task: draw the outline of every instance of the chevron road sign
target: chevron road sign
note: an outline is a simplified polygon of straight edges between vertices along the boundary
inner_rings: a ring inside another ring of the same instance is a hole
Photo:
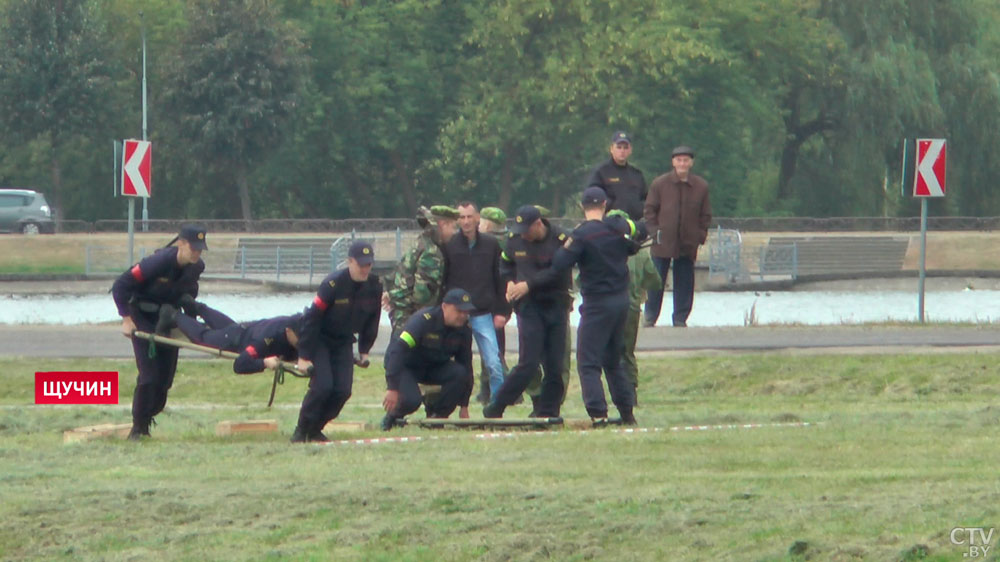
[[[126,196],[151,197],[151,142],[130,139],[124,141],[124,148],[122,172],[122,194]]]
[[[946,139],[917,139],[917,155],[913,197],[945,197],[946,158]]]

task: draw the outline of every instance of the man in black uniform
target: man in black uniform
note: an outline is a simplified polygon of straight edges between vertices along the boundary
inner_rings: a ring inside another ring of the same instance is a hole
[[[632,145],[629,135],[623,131],[618,131],[612,136],[610,150],[611,158],[596,168],[589,177],[587,186],[599,186],[607,193],[607,211],[618,209],[625,211],[633,221],[640,221],[643,217],[644,204],[647,194],[647,186],[642,172],[630,164],[628,160],[632,152]]]
[[[354,358],[353,344],[357,341],[361,362],[365,361],[377,337],[383,288],[379,277],[370,275],[374,256],[372,246],[366,241],[356,241],[350,247],[348,253],[348,267],[327,276],[322,283],[312,304],[303,314],[297,368],[306,373],[311,366],[314,370],[307,393],[302,403],[298,423],[291,442],[328,441],[321,429],[331,420],[337,417],[352,393]]]
[[[135,440],[148,436],[153,417],[163,410],[176,371],[178,351],[176,347],[154,344],[148,340],[132,337],[133,331],[155,332],[160,319],[162,307],[165,314],[180,305],[184,296],[196,297],[198,293],[198,279],[206,266],[200,257],[202,251],[207,249],[205,228],[197,225],[184,225],[179,234],[165,247],[145,258],[125,272],[114,282],[111,292],[119,314],[122,318],[122,334],[131,339],[138,371],[132,406],[133,425],[128,439]]]
[[[579,263],[581,290],[583,300],[577,338],[577,366],[586,410],[596,424],[607,423],[607,404],[601,378],[602,367],[606,377],[612,400],[620,413],[622,423],[634,425],[635,390],[625,374],[622,362],[624,347],[623,331],[629,304],[627,258],[638,251],[638,242],[646,237],[645,227],[619,216],[605,218],[606,194],[600,187],[592,186],[583,191],[582,203],[586,221],[576,228],[553,259],[551,271],[555,274],[566,270]]]
[[[400,336],[389,343],[386,377],[387,389],[383,403],[386,413],[381,426],[387,432],[405,416],[419,409],[422,398],[418,383],[442,385],[438,398],[427,406],[428,417],[447,418],[467,393],[467,380],[472,372],[472,355],[471,350],[472,332],[468,324],[469,314],[476,309],[468,292],[462,289],[452,289],[446,293],[441,305],[422,309],[408,319]]]
[[[484,417],[493,418],[502,417],[505,408],[515,402],[528,386],[540,365],[544,365],[541,394],[533,400],[535,408],[532,414],[542,417],[558,417],[565,388],[562,377],[568,322],[568,308],[571,302],[569,291],[572,281],[570,269],[565,269],[557,275],[537,275],[551,266],[554,255],[567,239],[567,235],[542,217],[538,207],[526,205],[518,209],[506,248],[501,255],[501,268],[505,279],[509,279],[506,295],[514,304],[518,317],[519,347],[519,360],[489,404],[483,410]]]
[[[243,323],[238,323],[223,313],[202,303],[188,303],[204,321],[203,322],[184,314],[175,314],[171,324],[175,324],[186,337],[194,343],[232,352],[238,352],[239,356],[234,360],[233,369],[236,374],[251,374],[278,367],[278,361],[295,362],[298,358],[298,335],[301,331],[301,314],[264,319]]]

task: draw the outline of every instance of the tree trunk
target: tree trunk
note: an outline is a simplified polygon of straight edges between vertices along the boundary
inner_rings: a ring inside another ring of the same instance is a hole
[[[50,172],[52,185],[51,194],[51,203],[55,232],[62,232],[63,209],[62,192],[61,165],[57,156],[58,151],[53,147],[50,168]]]
[[[389,153],[393,168],[394,174],[401,189],[410,213],[416,212],[418,204],[414,184],[402,155],[397,151],[394,150]]]
[[[239,164],[235,166],[236,174],[236,179],[239,196],[242,215],[244,222],[244,228],[249,233],[252,229],[252,215],[251,204],[248,181],[248,174],[245,165]]]
[[[500,190],[498,202],[500,209],[509,209],[512,195],[512,180],[514,160],[512,153],[513,149],[512,145],[509,141],[505,143],[503,150],[503,159],[500,177]]]

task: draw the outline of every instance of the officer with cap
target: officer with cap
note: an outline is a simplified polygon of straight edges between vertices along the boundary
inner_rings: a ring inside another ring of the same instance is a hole
[[[418,223],[423,229],[415,243],[404,255],[393,273],[386,278],[386,294],[382,305],[389,313],[394,339],[402,329],[404,322],[415,312],[423,307],[435,305],[440,302],[443,285],[445,262],[443,247],[455,233],[459,214],[457,209],[442,205],[435,205],[430,208],[420,207],[417,219]]]
[[[600,186],[606,193],[608,210],[620,209],[626,212],[632,220],[637,221],[643,219],[643,207],[647,194],[647,187],[642,171],[630,164],[629,159],[632,152],[632,143],[629,135],[623,131],[616,131],[612,136],[609,149],[611,158],[594,169],[588,179],[587,186]]]
[[[650,186],[650,192],[644,207],[645,220],[654,241],[650,249],[653,261],[661,277],[661,285],[656,289],[649,291],[645,309],[645,326],[655,326],[662,306],[663,288],[668,272],[673,265],[673,301],[672,326],[684,328],[693,306],[695,276],[694,269],[699,246],[706,242],[712,216],[708,182],[700,176],[690,173],[694,160],[694,152],[689,146],[678,146],[672,152],[673,170],[656,178]]]
[[[639,250],[639,244],[646,236],[644,226],[619,216],[605,217],[607,199],[604,190],[597,186],[590,186],[583,193],[581,202],[586,220],[576,228],[553,258],[553,263],[547,275],[555,277],[578,263],[583,301],[580,308],[581,318],[577,334],[577,366],[586,410],[597,425],[607,423],[608,410],[601,378],[603,368],[612,399],[620,414],[622,423],[634,425],[635,390],[626,377],[622,366],[623,342],[623,329],[628,309],[628,279],[627,258]],[[543,273],[535,281],[543,283],[546,279]]]
[[[155,415],[163,410],[176,371],[178,348],[170,346],[157,346],[148,340],[131,337],[136,330],[152,333],[157,330],[161,315],[168,316],[180,306],[185,295],[197,297],[199,287],[198,282],[205,265],[201,258],[202,251],[207,250],[206,229],[199,225],[187,224],[182,227],[180,233],[163,248],[142,260],[120,275],[113,284],[111,292],[119,314],[122,318],[122,334],[131,339],[138,372],[132,405],[133,424],[128,439],[136,440],[149,435],[149,428]]]
[[[418,383],[441,385],[440,395],[427,406],[428,417],[447,418],[459,404],[467,390],[467,380],[472,371],[472,332],[468,325],[469,314],[476,309],[468,292],[458,288],[448,291],[440,305],[421,309],[408,319],[399,335],[389,343],[386,377],[387,389],[383,402],[386,413],[381,425],[382,429],[388,431],[405,416],[419,409],[422,398]]]
[[[526,205],[518,209],[505,251],[501,255],[502,274],[508,279],[507,296],[517,311],[520,347],[518,364],[509,374],[491,402],[483,409],[484,417],[501,417],[506,407],[514,403],[536,375],[542,365],[544,369],[540,395],[533,397],[534,407],[532,415],[558,418],[566,382],[562,379],[568,328],[568,311],[572,301],[569,293],[572,271],[568,268],[555,275],[538,275],[548,270],[556,253],[568,239],[567,234],[544,219],[536,206]]]
[[[365,361],[377,337],[383,288],[380,280],[371,273],[375,253],[370,243],[360,240],[350,244],[347,267],[328,275],[321,284],[312,303],[303,314],[302,331],[300,335],[298,369],[303,372],[313,369],[308,391],[303,400],[297,425],[291,442],[328,441],[322,430],[329,421],[337,417],[352,392],[354,360],[354,342],[357,340],[361,363]]]

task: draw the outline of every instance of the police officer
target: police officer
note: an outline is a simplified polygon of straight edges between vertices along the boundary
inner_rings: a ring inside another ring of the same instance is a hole
[[[357,341],[360,360],[365,361],[377,337],[383,288],[379,277],[370,275],[375,253],[367,241],[356,241],[349,247],[347,267],[327,276],[320,286],[311,306],[303,314],[297,368],[304,373],[312,366],[313,371],[308,390],[303,400],[297,426],[291,438],[292,442],[315,441],[328,441],[321,429],[331,420],[337,417],[352,393],[354,358],[353,344]]]
[[[386,279],[386,290],[383,306],[389,313],[394,339],[407,319],[419,309],[438,304],[442,294],[445,258],[442,246],[449,241],[456,231],[458,211],[448,206],[436,205],[429,209],[421,206],[417,220],[423,229],[414,246],[409,249],[397,265],[395,272]]]
[[[491,402],[483,410],[484,417],[502,417],[505,408],[515,402],[537,373],[540,365],[545,365],[540,396],[533,397],[534,407],[532,415],[544,417],[558,417],[565,389],[562,377],[568,326],[569,288],[572,282],[570,269],[565,269],[558,274],[540,279],[539,273],[548,270],[557,251],[567,241],[567,235],[542,217],[538,207],[526,205],[518,209],[505,251],[501,254],[503,274],[509,280],[506,293],[518,315],[519,347],[519,363],[509,374]]]
[[[184,225],[178,235],[168,245],[145,258],[118,277],[112,287],[112,295],[122,322],[121,332],[124,336],[131,338],[138,372],[132,405],[133,424],[128,439],[136,440],[149,435],[149,427],[155,416],[164,409],[176,370],[178,351],[176,347],[162,345],[158,346],[148,340],[132,337],[133,331],[155,332],[160,318],[161,308],[165,307],[165,314],[181,304],[183,295],[197,297],[199,278],[205,267],[200,253],[207,249],[205,228],[197,225]]]
[[[628,160],[632,152],[632,145],[629,135],[623,131],[618,131],[613,134],[609,151],[612,158],[595,168],[588,180],[587,186],[599,186],[605,191],[608,199],[607,207],[608,211],[618,209],[625,211],[633,221],[640,221],[643,217],[644,202],[647,196],[647,187],[642,171],[630,164]]]
[[[409,318],[399,336],[390,342],[386,372],[387,389],[383,402],[386,413],[381,425],[382,429],[388,431],[405,416],[419,408],[422,398],[418,383],[442,385],[437,399],[427,405],[428,417],[447,418],[458,405],[467,389],[467,380],[472,371],[472,356],[471,352],[472,332],[468,325],[469,314],[476,309],[468,292],[462,289],[452,289],[445,296],[441,305],[422,309]]]
[[[586,410],[596,425],[607,423],[607,404],[601,379],[603,368],[612,399],[620,414],[622,423],[634,425],[635,390],[626,377],[622,366],[623,342],[623,329],[629,305],[627,258],[639,249],[638,242],[646,236],[644,227],[621,217],[605,217],[607,198],[604,190],[595,185],[584,190],[581,202],[587,220],[574,230],[562,248],[555,255],[549,275],[557,274],[579,263],[581,291],[583,302],[580,308],[581,318],[577,334],[577,366]]]
[[[301,314],[263,319],[239,324],[223,313],[202,303],[196,303],[195,308],[203,322],[184,314],[175,314],[173,322],[187,338],[194,343],[208,346],[227,351],[240,353],[234,362],[233,369],[236,374],[251,374],[278,367],[278,361],[295,362],[298,358],[298,335],[301,331]]]

